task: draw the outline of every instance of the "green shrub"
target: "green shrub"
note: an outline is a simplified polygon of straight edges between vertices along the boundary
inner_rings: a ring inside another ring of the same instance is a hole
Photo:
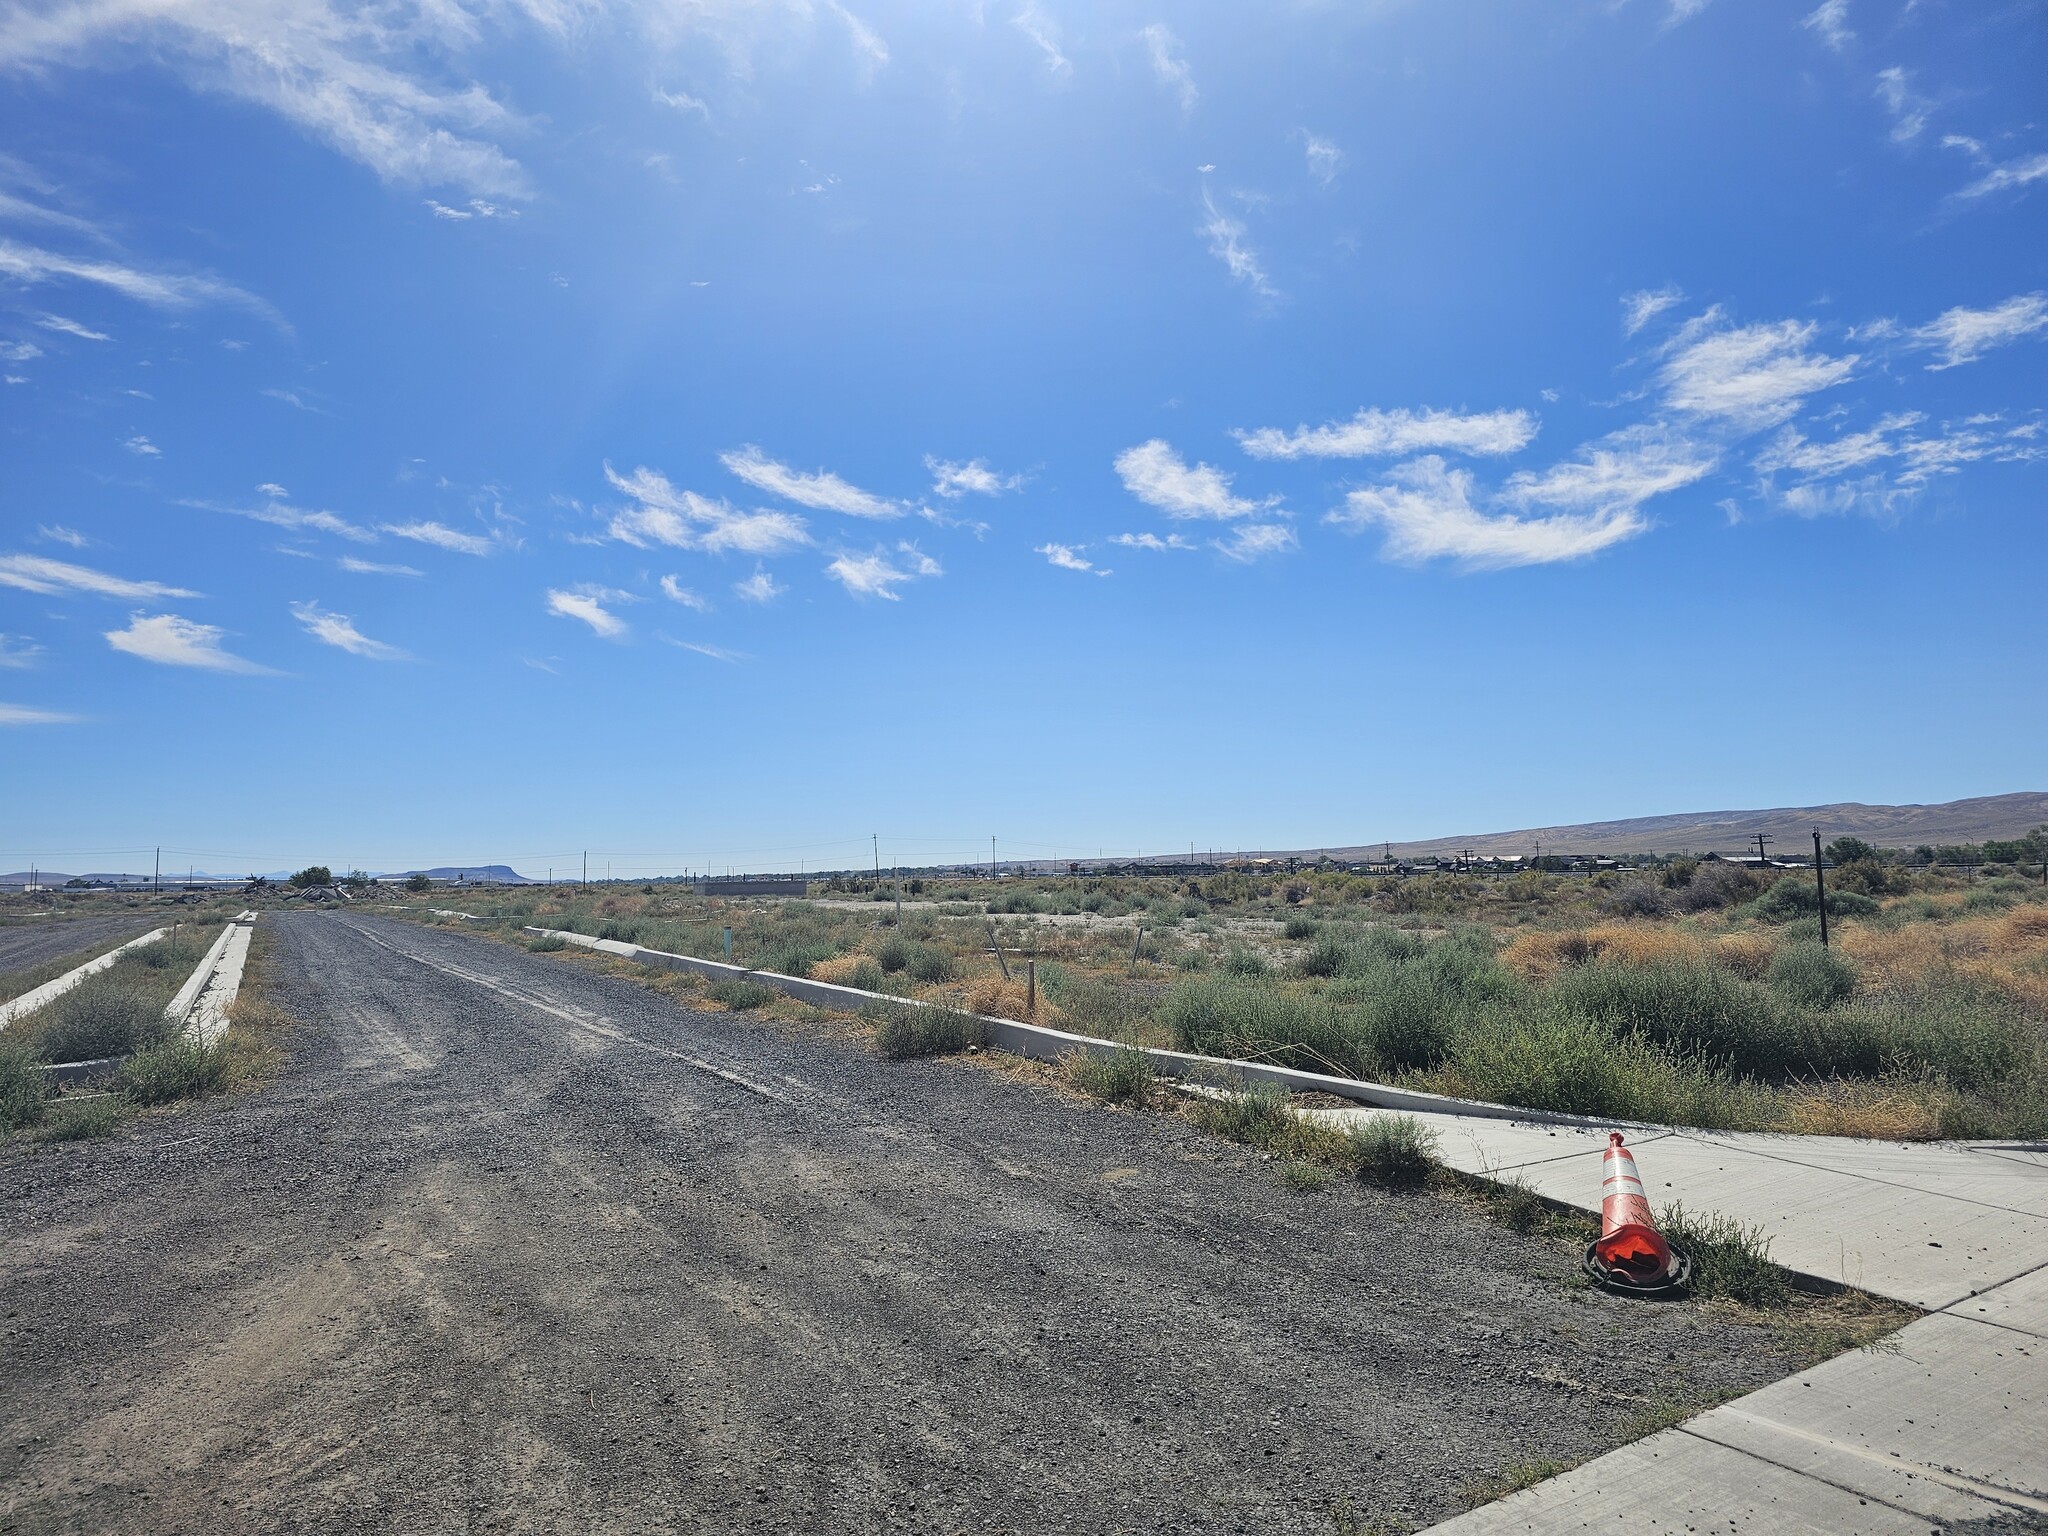
[[[160,1003],[147,994],[95,976],[47,1006],[36,1041],[45,1060],[57,1063],[94,1060],[124,1055],[161,1040],[169,1028]]]
[[[1267,976],[1270,968],[1265,958],[1257,951],[1243,946],[1228,951],[1223,962],[1223,969],[1229,975],[1242,978],[1254,978]]]
[[[1741,1062],[1746,1069],[1768,1076],[1781,1075],[1796,1064],[1797,1028],[1783,1016],[1768,991],[1704,961],[1674,960],[1645,963],[1602,960],[1568,968],[1551,988],[1551,1001],[1602,1025],[1617,1036],[1633,1033],[1680,1054],[1718,1063]]]
[[[881,991],[886,983],[886,978],[881,967],[872,957],[862,956],[855,964],[846,984],[859,989],[869,991]]]
[[[1077,1088],[1106,1103],[1126,1103],[1142,1108],[1150,1103],[1156,1090],[1156,1076],[1149,1056],[1141,1050],[1121,1049],[1110,1053],[1098,1054],[1079,1050],[1065,1059],[1067,1077]]]
[[[891,933],[875,950],[875,959],[884,973],[892,975],[907,969],[913,956],[913,947],[910,941],[900,933]]]
[[[1042,973],[1049,999],[1056,1003],[1067,1026],[1077,1032],[1114,1040],[1130,1040],[1150,1017],[1150,1004],[1144,995],[1112,982],[1061,977],[1057,990]]]
[[[1286,919],[1283,930],[1285,938],[1294,941],[1306,940],[1316,936],[1320,928],[1318,922],[1305,914],[1297,913],[1291,915]]]
[[[907,968],[911,977],[919,983],[930,985],[940,984],[955,979],[958,972],[953,956],[945,950],[932,945],[919,944],[914,946]]]
[[[1804,876],[1790,875],[1778,880],[1748,906],[1749,913],[1761,921],[1779,923],[1819,913],[1820,903],[1813,882]],[[1874,899],[1856,892],[1831,889],[1827,894],[1826,910],[1830,917],[1870,916],[1880,911],[1880,904]]]
[[[143,1105],[158,1105],[215,1091],[224,1082],[228,1063],[224,1049],[203,1047],[185,1036],[177,1036],[136,1052],[123,1063],[119,1075],[120,1086],[132,1102]]]
[[[899,1005],[886,1011],[876,1025],[876,1045],[878,1053],[887,1059],[905,1059],[957,1053],[985,1042],[985,1023],[972,1015],[948,1009]]]
[[[568,946],[568,941],[559,934],[552,933],[531,937],[525,946],[530,952],[547,953],[563,950]]]
[[[407,890],[416,893],[423,893],[431,890],[433,885],[431,878],[423,873],[416,872],[408,876],[405,885]]]
[[[1182,981],[1161,1002],[1159,1015],[1180,1049],[1200,1054],[1263,1061],[1320,1072],[1358,1073],[1369,1064],[1357,1040],[1346,1031],[1343,1018],[1324,998],[1299,995],[1234,979]]]
[[[1438,1133],[1409,1114],[1379,1114],[1351,1127],[1346,1134],[1348,1150],[1362,1177],[1389,1184],[1414,1184],[1425,1178],[1436,1163]]]
[[[34,1052],[21,1042],[0,1036],[0,1134],[41,1122],[46,1108],[45,1075]]]
[[[1802,1008],[1828,1008],[1848,999],[1855,989],[1857,973],[1853,964],[1833,949],[1816,944],[1788,944],[1775,953],[1769,968],[1769,979],[1773,990],[1789,1003]]]
[[[706,995],[734,1011],[747,1011],[768,1005],[779,995],[775,988],[765,983],[745,978],[725,978],[714,982],[707,990]]]
[[[50,1141],[105,1138],[117,1130],[124,1117],[122,1101],[115,1095],[101,1095],[74,1101],[58,1101],[53,1115],[47,1118],[38,1133],[39,1139]]]
[[[837,945],[827,942],[809,942],[798,940],[790,940],[773,945],[764,952],[760,968],[780,974],[796,977],[808,976],[812,966],[832,958],[838,953]]]
[[[1703,1298],[1723,1297],[1757,1308],[1783,1305],[1790,1293],[1789,1275],[1769,1258],[1770,1240],[1759,1227],[1745,1227],[1730,1217],[1718,1214],[1695,1215],[1676,1202],[1658,1213],[1658,1227],[1668,1242],[1691,1258],[1693,1293]]]
[[[1197,1126],[1233,1141],[1265,1150],[1288,1135],[1294,1123],[1287,1092],[1273,1083],[1257,1083],[1248,1090],[1219,1097],[1203,1097],[1194,1101],[1192,1116]]]
[[[1323,978],[1335,976],[1342,970],[1350,956],[1350,946],[1334,935],[1325,935],[1317,940],[1297,961],[1297,970],[1304,976]]]

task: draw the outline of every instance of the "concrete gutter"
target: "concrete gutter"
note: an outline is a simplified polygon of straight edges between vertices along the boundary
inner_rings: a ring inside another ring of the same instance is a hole
[[[1629,1123],[1466,1100],[1261,1063],[1204,1056],[1156,1048],[1129,1046],[1048,1027],[974,1014],[985,1029],[988,1046],[1031,1059],[1057,1060],[1077,1052],[1102,1056],[1138,1049],[1167,1075],[1242,1086],[1268,1082],[1296,1093],[1323,1093],[1382,1109],[1496,1119],[1530,1124],[1571,1126],[1602,1131]],[[692,972],[714,978],[757,980],[803,1002],[838,1011],[858,1011],[872,1003],[917,1008],[944,1007],[918,1000],[671,953],[568,931],[529,926],[521,930],[664,969]]]
[[[227,925],[167,1009],[164,1016],[186,1036],[205,1048],[214,1045],[228,1028],[227,1010],[237,997],[252,935],[253,911]]]
[[[20,1018],[34,1012],[72,989],[91,976],[112,967],[124,952],[164,939],[170,931],[166,928],[157,928],[110,951],[0,1006],[0,1031]]]

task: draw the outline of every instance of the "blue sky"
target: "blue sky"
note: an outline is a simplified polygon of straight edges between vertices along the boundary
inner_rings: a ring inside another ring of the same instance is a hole
[[[1951,798],[2043,786],[2042,586],[2048,567],[2048,9],[1879,0],[1215,6],[556,0],[24,0],[0,18],[0,751],[7,786],[0,865],[136,867],[140,848],[216,868],[505,860],[537,874],[588,848],[624,871],[858,863],[879,832],[884,861],[1128,851],[1335,844],[1698,808]]]

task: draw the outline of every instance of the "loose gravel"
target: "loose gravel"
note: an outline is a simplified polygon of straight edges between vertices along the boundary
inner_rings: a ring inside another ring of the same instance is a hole
[[[1451,1199],[1340,1182],[1294,1194],[1255,1153],[1206,1138],[1176,1118],[1099,1109],[961,1062],[882,1063],[861,1044],[738,1015],[694,1012],[635,984],[479,938],[355,913],[275,915],[275,999],[297,1018],[288,1067],[267,1088],[137,1124],[112,1142],[12,1146],[1,1154],[0,1530],[30,1532],[1334,1532],[1341,1519],[1430,1522],[1463,1509],[1470,1486],[1517,1464],[1593,1454],[1648,1402],[1756,1386],[1790,1369],[1771,1333],[1693,1306],[1633,1303],[1572,1287],[1573,1255],[1492,1227]]]
[[[137,936],[169,920],[157,920],[146,914],[125,914],[53,919],[0,927],[0,973],[24,970],[75,953],[83,962],[95,949],[103,949]]]

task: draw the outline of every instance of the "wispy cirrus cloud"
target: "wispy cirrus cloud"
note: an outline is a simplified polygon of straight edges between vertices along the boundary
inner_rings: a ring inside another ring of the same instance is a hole
[[[933,491],[939,496],[953,501],[969,494],[995,496],[1019,489],[1025,483],[1022,475],[1001,475],[991,469],[984,459],[977,458],[960,464],[927,454],[924,459],[925,468],[934,476]]]
[[[580,621],[601,638],[613,639],[623,637],[628,631],[627,623],[605,605],[633,601],[632,594],[608,588],[586,584],[566,589],[548,589],[545,594],[545,607],[548,614]]]
[[[379,531],[394,537],[424,544],[452,552],[478,557],[489,556],[501,546],[497,539],[452,529],[436,521],[424,520],[400,524],[379,524]]]
[[[1012,25],[1042,53],[1048,72],[1056,78],[1064,80],[1072,76],[1072,64],[1062,49],[1060,30],[1056,21],[1042,10],[1033,0],[1027,1],[1012,19]]]
[[[1175,33],[1163,23],[1152,23],[1141,29],[1140,36],[1144,42],[1154,75],[1159,84],[1174,94],[1184,115],[1191,113],[1199,98],[1199,93],[1181,43]]]
[[[1104,577],[1113,574],[1110,570],[1098,567],[1085,556],[1086,545],[1075,546],[1057,542],[1050,542],[1034,548],[1034,552],[1045,557],[1050,564],[1057,568]]]
[[[1181,551],[1194,551],[1198,546],[1177,533],[1163,537],[1149,531],[1136,533],[1124,533],[1111,536],[1109,542],[1117,546],[1154,552]]]
[[[1246,227],[1241,221],[1220,211],[1205,187],[1202,197],[1205,218],[1200,230],[1208,241],[1211,254],[1223,264],[1233,279],[1244,284],[1261,297],[1279,298],[1278,290],[1272,285],[1258,256],[1248,244]]]
[[[787,587],[777,583],[769,571],[759,566],[750,577],[734,584],[732,590],[742,601],[763,605],[770,603],[787,591]]]
[[[1910,74],[1903,67],[1893,66],[1881,70],[1877,76],[1876,93],[1894,121],[1890,136],[1895,143],[1907,143],[1917,138],[1925,129],[1933,106],[1912,87]]]
[[[8,703],[0,703],[0,728],[82,723],[84,717],[76,714]]]
[[[1623,334],[1632,338],[1656,317],[1683,301],[1683,292],[1675,285],[1667,285],[1654,290],[1641,290],[1624,295],[1621,301],[1623,312]]]
[[[1233,432],[1247,453],[1261,459],[1392,456],[1428,451],[1447,451],[1488,456],[1512,454],[1522,449],[1537,436],[1538,424],[1532,413],[1520,409],[1467,414],[1443,410],[1362,409],[1350,420],[1315,427],[1299,426],[1290,433],[1273,427]]]
[[[161,457],[161,449],[146,436],[138,434],[124,440],[121,446],[133,454],[146,457]]]
[[[496,220],[519,218],[519,210],[496,204],[480,197],[470,199],[465,207],[451,206],[430,198],[424,201],[435,217],[446,221],[463,222],[475,219]]]
[[[357,656],[378,661],[398,661],[410,659],[409,654],[401,648],[369,638],[360,632],[349,617],[325,611],[316,602],[291,604],[291,614],[315,640]]]
[[[607,536],[642,549],[660,546],[717,554],[734,553],[766,557],[805,547],[812,542],[804,520],[793,514],[771,509],[740,511],[724,501],[674,486],[662,473],[643,467],[621,476],[608,462],[602,467],[609,483],[632,499],[633,505],[609,516]]]
[[[69,335],[76,338],[96,342],[108,342],[113,339],[110,334],[95,330],[78,321],[57,314],[43,314],[35,323],[41,328],[55,333]],[[40,355],[40,350],[31,348],[35,355]]]
[[[2002,164],[1992,166],[1976,181],[1962,189],[1957,195],[1964,198],[1977,199],[2016,188],[2022,188],[2048,179],[2048,153],[2039,153]]]
[[[0,669],[22,670],[35,666],[44,652],[44,647],[23,637],[0,633]]]
[[[1525,517],[1510,513],[1489,514],[1476,502],[1474,478],[1469,470],[1449,468],[1441,457],[1430,455],[1396,467],[1381,485],[1351,491],[1343,508],[1328,513],[1327,522],[1354,532],[1375,526],[1385,532],[1383,555],[1390,560],[1413,564],[1452,558],[1470,569],[1494,569],[1581,559],[1643,532],[1648,523],[1634,507],[1618,506],[1586,513],[1562,513],[1545,517]]]
[[[271,675],[272,669],[228,652],[222,644],[226,633],[218,627],[192,621],[173,614],[147,615],[137,613],[125,629],[106,632],[106,640],[116,650],[156,664],[247,675]]]
[[[1298,539],[1293,529],[1285,523],[1241,523],[1233,526],[1227,538],[1212,541],[1212,546],[1227,558],[1240,563],[1251,563],[1260,559],[1290,552],[1298,547]]]
[[[1821,4],[1804,18],[1802,26],[1818,35],[1830,49],[1841,53],[1856,35],[1848,26],[1849,0],[1824,0]]]
[[[0,360],[9,363],[26,363],[44,355],[43,350],[32,342],[10,342],[0,341]]]
[[[43,595],[77,593],[130,600],[198,597],[197,592],[156,582],[130,580],[74,564],[31,555],[0,555],[0,584]]]
[[[1812,348],[1818,325],[1794,320],[1738,326],[1728,324],[1717,306],[1686,325],[1665,348],[1665,359],[1659,373],[1667,404],[1675,410],[1727,424],[1737,430],[1752,431],[1774,426],[1796,414],[1809,396],[1846,381],[1861,361],[1855,353],[1835,358]]]
[[[94,542],[82,533],[65,525],[38,525],[37,536],[44,541],[63,544],[74,549],[84,549]]]
[[[262,500],[250,506],[191,499],[180,500],[179,505],[243,518],[279,528],[325,533],[357,543],[375,543],[377,534],[330,511],[297,507],[290,503],[285,487],[272,483],[266,483],[256,488]]]
[[[338,567],[345,572],[356,574],[382,575],[409,578],[422,578],[425,574],[416,568],[403,564],[372,562],[353,557],[343,557],[337,561]]]
[[[1126,490],[1142,502],[1175,518],[1227,520],[1252,516],[1276,506],[1278,497],[1255,500],[1234,495],[1231,475],[1202,462],[1189,467],[1165,440],[1155,438],[1124,451],[1113,462]]]
[[[1313,178],[1326,187],[1332,184],[1341,170],[1344,160],[1343,152],[1334,142],[1306,130],[1302,130],[1307,168]]]
[[[942,575],[942,569],[937,561],[924,554],[913,544],[904,541],[893,552],[880,545],[866,554],[842,552],[826,567],[826,575],[841,584],[850,595],[860,598],[877,597],[891,601],[899,600],[897,587],[913,581]]]
[[[753,444],[720,454],[721,464],[737,478],[769,494],[806,507],[869,519],[892,519],[902,516],[908,509],[900,503],[870,493],[825,470],[802,472],[772,459]]]
[[[674,574],[661,576],[659,587],[664,596],[674,602],[698,612],[708,613],[713,610],[709,601],[693,590],[683,585]]]
[[[706,643],[682,640],[663,635],[662,639],[668,644],[722,663],[735,664],[747,659],[746,653]]]
[[[2048,295],[2038,292],[2014,297],[1998,305],[1981,309],[1953,307],[1911,333],[1916,341],[1941,353],[1939,359],[1926,365],[1931,370],[1943,370],[1976,360],[1990,350],[2048,332]]]
[[[1686,434],[1652,423],[1626,428],[1580,448],[1573,457],[1541,471],[1522,470],[1509,477],[1501,492],[1504,501],[1522,508],[1553,508],[1566,513],[1611,517],[1616,527],[1651,498],[1668,494],[1704,479],[1719,466],[1719,450]]]
[[[233,305],[252,311],[282,328],[283,320],[267,302],[233,285],[212,277],[151,271],[104,259],[74,257],[0,237],[0,273],[25,285],[83,283],[108,289],[130,300],[160,309],[181,310],[209,304]],[[106,336],[66,323],[53,326],[91,339],[106,340]]]

